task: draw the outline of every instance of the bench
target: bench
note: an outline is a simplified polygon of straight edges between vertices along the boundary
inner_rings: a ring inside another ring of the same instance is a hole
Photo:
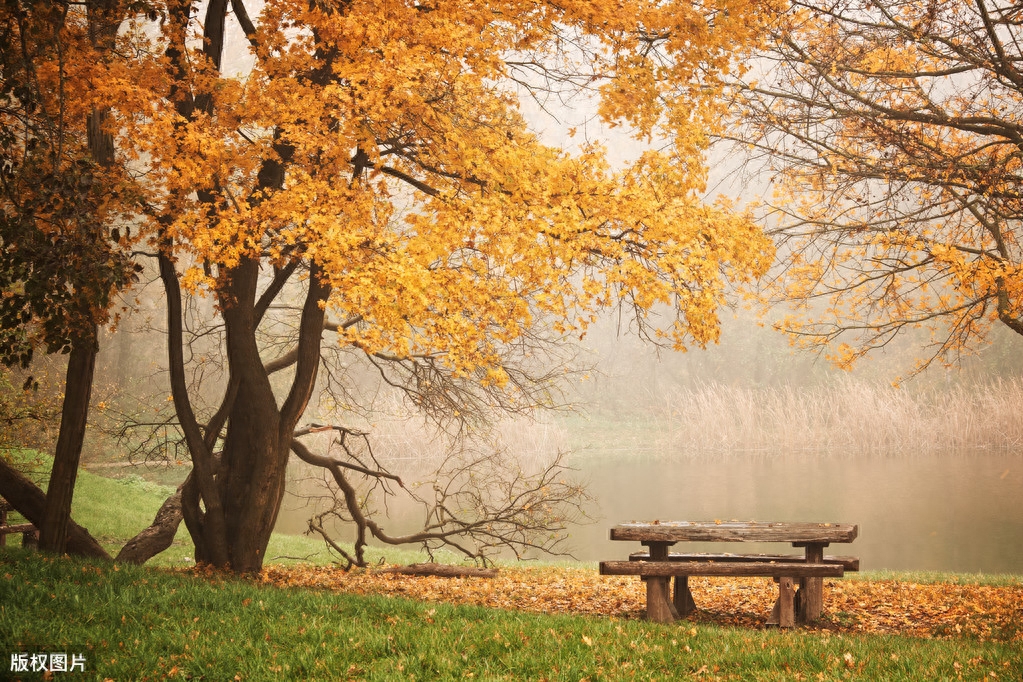
[[[717,562],[766,562],[805,563],[807,558],[803,555],[712,553],[690,553],[686,554],[674,553],[669,553],[666,560],[676,562],[688,561]],[[820,562],[826,564],[841,564],[845,571],[855,572],[859,571],[860,562],[858,557],[825,555]],[[649,552],[638,552],[630,554],[630,561],[649,561],[650,557]]]
[[[664,561],[701,561],[727,563],[779,562],[790,563],[806,563],[806,556],[802,554],[734,554],[727,552],[717,554],[702,552],[686,554],[671,552]],[[675,580],[672,601],[680,616],[688,616],[697,608],[688,584],[688,576],[675,576]],[[859,571],[859,556],[838,556],[824,555],[818,563],[839,564],[846,571],[852,572]],[[782,599],[780,595],[766,624],[784,627],[781,622]],[[630,561],[650,561],[650,552],[634,552],[628,556]],[[800,578],[800,588],[796,593],[794,601],[796,612],[800,612],[799,600],[806,585],[806,578]],[[780,578],[772,577],[776,583],[780,583]]]
[[[749,564],[767,563],[806,564],[806,555],[782,554],[691,553],[669,553],[665,560],[674,563],[695,562],[734,564],[738,563]],[[688,574],[675,576],[672,602],[680,616],[685,616],[695,611],[696,606],[688,585]],[[854,572],[859,571],[860,562],[858,557],[824,555],[819,563],[827,565],[840,565],[844,571]],[[782,622],[782,614],[785,610],[784,587],[781,582],[782,576],[771,575],[779,585],[779,598],[767,623],[784,627],[790,627]],[[629,555],[630,561],[650,561],[650,552],[636,552]],[[800,591],[794,595],[794,609],[797,614],[800,610],[799,605]],[[720,572],[709,575],[727,576],[736,574]]]
[[[28,547],[35,546],[38,542],[38,531],[34,525],[30,523],[7,525],[7,516],[9,512],[14,511],[13,507],[5,500],[0,499],[0,547],[6,546],[6,535],[22,533],[22,547]]]
[[[655,521],[620,523],[611,529],[610,540],[640,541],[648,550],[630,554],[629,561],[606,561],[600,563],[600,573],[606,575],[639,575],[647,584],[647,618],[656,622],[671,622],[694,611],[696,607],[688,583],[688,576],[771,577],[779,584],[779,594],[768,623],[792,628],[796,622],[810,623],[820,617],[823,609],[823,577],[842,577],[846,570],[859,571],[859,558],[847,556],[825,556],[823,551],[831,542],[852,542],[858,534],[858,527],[850,524],[735,521],[722,522]],[[776,554],[686,553],[669,553],[669,546],[686,541],[705,542],[785,542],[805,550],[803,555]],[[673,577],[674,589],[669,599],[668,586]]]
[[[842,577],[845,569],[841,563],[810,563],[795,561],[763,561],[738,559],[741,555],[733,555],[733,560],[727,561],[698,560],[694,561],[681,560],[659,561],[634,560],[626,561],[605,561],[600,563],[600,574],[605,575],[635,575],[645,578],[676,578],[671,601],[667,601],[662,593],[668,587],[663,580],[647,580],[647,618],[659,622],[669,622],[693,612],[696,607],[687,583],[690,576],[767,577],[777,579],[780,594],[768,623],[786,627],[794,627],[796,612],[794,579]],[[668,613],[659,613],[667,605]]]

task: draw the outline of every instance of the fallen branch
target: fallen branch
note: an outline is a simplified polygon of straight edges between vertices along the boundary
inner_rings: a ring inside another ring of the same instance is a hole
[[[182,484],[173,495],[166,499],[158,511],[153,523],[127,542],[116,557],[116,561],[141,565],[154,556],[167,549],[172,543],[182,519]]]
[[[392,567],[373,571],[373,573],[389,573],[405,575],[422,576],[455,577],[474,577],[493,578],[498,575],[498,568],[482,568],[470,566],[464,566],[433,563],[417,563],[405,566]]]

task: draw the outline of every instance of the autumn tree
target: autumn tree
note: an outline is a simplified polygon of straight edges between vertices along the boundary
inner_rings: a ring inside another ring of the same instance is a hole
[[[322,427],[302,422],[333,348],[360,355],[423,412],[469,430],[473,414],[531,409],[549,403],[550,373],[536,359],[584,330],[600,310],[621,307],[645,337],[680,348],[714,341],[727,280],[750,280],[766,271],[774,251],[750,218],[702,201],[705,177],[702,152],[721,115],[715,97],[735,47],[753,39],[770,6],[743,2],[498,2],[367,0],[268,0],[254,16],[244,0],[168,0],[154,23],[141,16],[120,25],[117,50],[134,88],[115,78],[98,82],[111,107],[106,126],[134,174],[137,217],[151,245],[166,293],[170,383],[175,414],[194,467],[182,490],[182,511],[199,560],[241,572],[258,571],[281,504],[290,452],[330,472],[352,517],[360,515],[349,477],[389,478],[351,446],[333,454],[314,453],[303,436]],[[524,537],[553,523],[547,508],[567,489],[545,472],[539,479],[511,479],[495,497],[443,495],[423,533],[395,538],[366,518],[357,518],[360,548],[368,534],[386,542],[454,542],[460,532],[488,544],[488,526],[508,521],[503,538]],[[630,127],[643,150],[626,168],[611,169],[602,146],[584,141],[571,150],[547,146],[519,112],[520,97],[568,96],[574,92],[595,96],[603,120]],[[190,389],[184,315],[188,296],[210,297],[223,338],[223,396],[211,410],[200,410]],[[501,464],[501,458],[471,458],[450,468],[453,478],[477,479],[473,462]],[[342,411],[330,428],[349,443],[361,437],[345,426]],[[287,348],[260,342],[289,323]]]
[[[1023,145],[1021,46],[1023,11],[1016,3],[975,0],[897,2],[839,0],[835,2],[797,2],[771,26],[769,48],[757,54],[750,72],[734,82],[734,126],[726,137],[739,143],[777,179],[770,206],[785,268],[783,295],[796,302],[822,302],[784,320],[781,326],[805,345],[830,347],[833,359],[844,366],[907,329],[924,326],[932,331],[929,353],[915,369],[920,370],[936,358],[948,363],[982,343],[994,323],[1023,334],[1023,284],[1019,238],[1023,218],[1019,178]]]
[[[0,6],[0,143],[3,150],[0,184],[0,362],[27,367],[37,346],[49,353],[67,353],[68,361],[59,431],[45,504],[40,509],[37,492],[16,482],[16,475],[4,462],[3,493],[40,527],[40,549],[63,553],[66,549],[72,497],[85,431],[98,343],[98,326],[106,321],[113,294],[128,285],[135,269],[120,240],[117,226],[126,218],[116,194],[124,182],[114,165],[112,133],[105,127],[107,104],[94,98],[88,81],[115,76],[106,70],[125,6],[113,0],[95,0],[88,2],[7,2]]]

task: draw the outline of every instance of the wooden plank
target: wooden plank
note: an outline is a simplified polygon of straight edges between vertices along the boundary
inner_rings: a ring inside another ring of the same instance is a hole
[[[14,534],[21,533],[32,532],[36,530],[36,527],[30,523],[25,524],[21,524],[5,526],[0,526],[0,535]]]
[[[670,553],[665,560],[672,561],[745,562],[755,561],[801,563],[806,563],[806,555],[786,554],[746,554],[724,553]],[[859,571],[860,561],[858,557],[825,555],[820,563],[831,564],[841,564],[846,571]],[[629,555],[631,561],[643,561],[650,560],[649,552],[637,552]]]
[[[823,523],[772,523],[750,522],[667,522],[645,523],[634,522],[616,525],[610,529],[610,540],[649,542],[677,542],[690,541],[713,542],[786,542],[790,543],[809,542],[814,543],[851,542],[858,536],[858,526],[853,524]]]
[[[642,561],[600,561],[600,575],[630,575],[667,577],[684,575],[689,576],[715,576],[812,577],[840,577],[845,574],[841,564],[768,562],[747,562],[741,563]]]

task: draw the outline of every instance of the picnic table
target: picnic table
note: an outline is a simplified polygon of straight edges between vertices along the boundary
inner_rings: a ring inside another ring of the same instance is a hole
[[[655,521],[625,523],[614,526],[610,532],[610,540],[639,542],[649,550],[632,554],[629,561],[601,561],[601,573],[611,575],[639,575],[647,582],[647,618],[659,622],[670,622],[693,611],[696,607],[687,580],[693,575],[740,576],[762,576],[775,578],[779,584],[779,596],[769,621],[790,628],[795,621],[809,623],[819,618],[823,609],[823,577],[841,577],[845,570],[859,570],[859,560],[854,557],[824,556],[824,548],[833,543],[850,543],[858,536],[858,526],[852,524],[718,521],[706,522]],[[804,550],[803,555],[761,554],[709,554],[705,553],[671,554],[669,548],[679,542],[783,542]],[[675,580],[674,594],[669,596],[668,583],[673,576]],[[795,582],[798,578],[799,591],[795,593]]]

